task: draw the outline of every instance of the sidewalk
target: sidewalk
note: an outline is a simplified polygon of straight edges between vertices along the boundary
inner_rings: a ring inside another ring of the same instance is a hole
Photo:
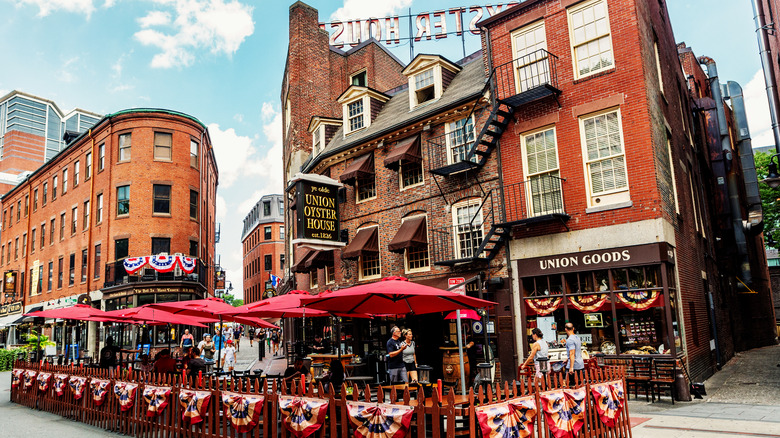
[[[240,344],[240,349],[237,354],[237,359],[235,367],[236,371],[249,371],[262,370],[262,374],[278,375],[282,375],[287,368],[287,364],[284,355],[281,354],[275,357],[270,354],[270,349],[266,348],[264,360],[259,360],[258,355],[258,342],[253,342],[253,346],[250,346],[248,337],[243,337]]]

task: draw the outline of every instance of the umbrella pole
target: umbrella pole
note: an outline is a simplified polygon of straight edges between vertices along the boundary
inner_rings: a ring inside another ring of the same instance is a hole
[[[459,354],[460,376],[461,390],[463,395],[466,395],[466,387],[464,365],[462,332],[460,310],[456,310],[457,320],[457,326],[458,348]]]
[[[217,369],[222,370],[221,361],[221,354],[223,345],[225,341],[223,334],[223,330],[222,317],[220,314],[219,319],[219,327],[218,336],[220,336],[220,341],[218,350],[217,365]]]

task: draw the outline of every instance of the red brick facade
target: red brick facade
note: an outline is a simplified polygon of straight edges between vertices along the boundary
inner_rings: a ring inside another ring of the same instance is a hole
[[[242,239],[243,257],[243,284],[244,300],[246,304],[258,301],[268,297],[266,291],[272,274],[282,278],[285,267],[285,242],[283,215],[279,205],[284,203],[281,195],[269,195],[262,197],[251,213],[244,220],[245,229],[251,227],[244,235]],[[269,210],[264,210],[267,201]]]

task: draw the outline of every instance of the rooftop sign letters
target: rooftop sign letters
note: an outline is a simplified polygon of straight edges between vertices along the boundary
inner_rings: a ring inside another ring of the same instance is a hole
[[[483,6],[475,5],[467,7],[453,7],[446,10],[441,10],[410,15],[395,15],[382,18],[368,18],[343,21],[335,20],[329,23],[320,23],[320,27],[330,33],[329,45],[342,49],[346,44],[353,47],[371,38],[389,45],[394,44],[399,44],[402,39],[407,40],[412,38],[416,41],[446,38],[450,34],[461,36],[465,31],[477,36],[481,32],[477,27],[477,23],[485,18],[491,17],[512,6],[519,4],[518,0],[509,2]],[[409,36],[401,37],[402,27],[406,28]],[[404,22],[400,21],[403,16]]]
[[[340,230],[338,202],[338,190],[342,186],[339,182],[320,175],[298,175],[293,179],[295,190],[296,232],[293,242],[319,249],[338,247],[345,245],[340,238]]]

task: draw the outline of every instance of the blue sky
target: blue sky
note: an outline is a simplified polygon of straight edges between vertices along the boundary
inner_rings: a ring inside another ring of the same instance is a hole
[[[77,107],[102,114],[134,107],[158,107],[178,110],[195,116],[209,127],[220,171],[218,220],[222,225],[222,242],[217,246],[229,279],[239,292],[242,284],[240,235],[243,218],[262,194],[281,192],[281,120],[279,94],[287,46],[289,2],[236,0],[0,0],[0,96],[15,89],[53,100],[65,112]],[[709,55],[717,61],[721,78],[739,81],[745,90],[755,147],[770,144],[772,136],[760,68],[750,0],[669,0],[668,6],[677,41],[685,41],[699,55]],[[405,13],[410,7],[413,13],[471,5],[444,1],[398,0],[309,1],[320,13],[320,20],[377,17]],[[461,39],[452,36],[443,40],[415,44],[416,52],[440,53],[453,60],[462,57]],[[406,63],[410,57],[407,41],[392,50]],[[466,50],[468,54],[479,48],[479,37],[466,36]]]

